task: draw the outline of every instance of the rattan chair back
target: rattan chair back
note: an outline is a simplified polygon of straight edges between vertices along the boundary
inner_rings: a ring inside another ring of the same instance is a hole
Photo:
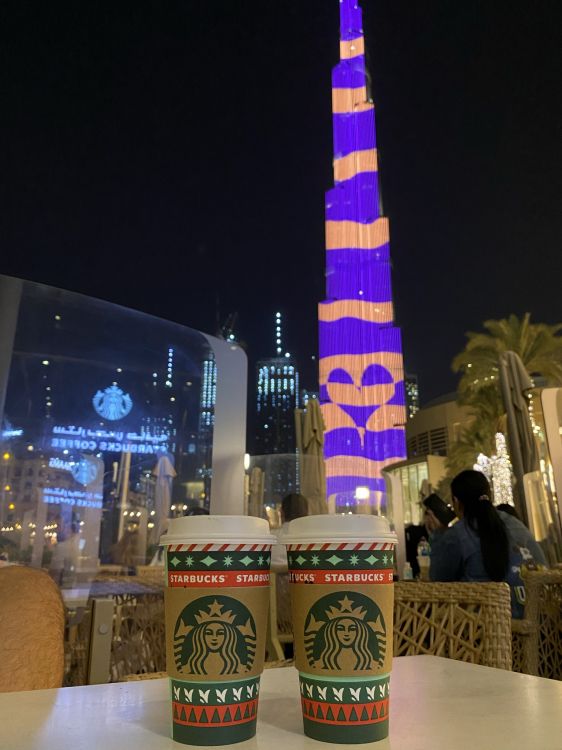
[[[513,636],[514,670],[553,679],[562,679],[562,569],[553,569],[541,571],[526,571],[524,578],[526,593],[525,618],[521,621],[514,620],[512,624]]]
[[[395,587],[394,656],[427,654],[446,657],[472,663],[511,670],[511,614],[509,586],[505,583],[448,583],[396,582]]]

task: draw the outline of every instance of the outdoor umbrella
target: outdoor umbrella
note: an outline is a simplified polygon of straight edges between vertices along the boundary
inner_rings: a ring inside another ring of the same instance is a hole
[[[517,509],[523,519],[528,521],[523,490],[523,476],[539,469],[539,460],[537,447],[528,410],[528,401],[525,393],[533,388],[533,384],[518,354],[509,351],[500,354],[499,363],[501,391],[507,415],[508,431],[511,459],[517,483],[515,497]]]
[[[264,472],[261,468],[254,466],[251,471],[249,479],[249,492],[248,515],[263,518],[264,514]]]
[[[308,500],[309,514],[314,515],[328,513],[326,501],[326,484],[325,465],[323,451],[325,426],[323,420],[319,403],[316,399],[310,399],[305,410],[295,409],[296,441],[300,467],[300,491]]]
[[[156,478],[155,495],[155,504],[156,518],[154,539],[158,541],[161,535],[167,528],[167,524],[169,515],[171,498],[171,486],[173,479],[176,475],[174,467],[168,455],[164,454],[160,456],[156,465],[152,472]]]

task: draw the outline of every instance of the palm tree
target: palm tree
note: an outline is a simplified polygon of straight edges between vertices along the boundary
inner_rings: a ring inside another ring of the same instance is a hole
[[[451,478],[460,471],[473,466],[479,453],[490,455],[495,451],[495,432],[506,432],[504,407],[500,389],[498,363],[500,354],[507,351],[514,351],[519,355],[530,376],[544,377],[549,385],[562,385],[562,338],[559,334],[562,330],[562,325],[532,324],[527,312],[521,319],[512,314],[506,319],[485,321],[483,325],[487,333],[467,333],[468,342],[464,350],[452,362],[453,371],[462,373],[458,388],[458,402],[468,407],[473,418],[469,426],[462,431],[458,441],[451,446],[447,459],[447,477]]]
[[[530,313],[526,313],[522,318],[512,315],[500,320],[488,320],[483,324],[488,333],[467,333],[468,341],[464,351],[455,357],[452,364],[453,371],[462,373],[459,385],[459,397],[466,403],[474,403],[473,398],[482,388],[492,385],[499,390],[499,377],[498,362],[500,354],[507,351],[513,351],[519,355],[530,376],[543,376],[549,384],[558,385],[562,383],[562,336],[558,335],[562,330],[562,325],[532,324]]]
[[[505,417],[503,403],[498,389],[493,385],[488,385],[479,390],[477,395],[472,400],[467,397],[459,400],[461,404],[468,406],[471,421],[467,427],[462,430],[458,440],[451,445],[448,454],[446,463],[448,476],[452,478],[462,470],[473,467],[479,453],[489,456],[495,451],[495,436],[497,432],[505,432]]]

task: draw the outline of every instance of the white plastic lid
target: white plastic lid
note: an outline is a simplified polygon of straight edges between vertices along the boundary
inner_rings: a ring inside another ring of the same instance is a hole
[[[303,517],[291,521],[286,531],[280,537],[279,541],[285,544],[307,544],[335,542],[341,543],[345,542],[354,543],[380,541],[397,543],[397,537],[390,529],[387,519],[380,516],[342,514],[344,515],[320,515]]]
[[[275,544],[277,541],[276,537],[270,534],[268,522],[263,519],[246,516],[211,515],[203,516],[185,516],[169,520],[168,533],[160,537],[160,545],[181,544],[207,544],[211,543],[226,544]]]

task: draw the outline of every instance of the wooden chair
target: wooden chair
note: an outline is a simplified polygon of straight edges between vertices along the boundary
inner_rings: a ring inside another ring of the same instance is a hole
[[[504,583],[448,583],[396,582],[395,587],[394,656],[426,654],[441,656],[478,664],[510,670],[512,665],[511,648],[511,615],[509,586]]]
[[[0,569],[0,688],[2,692],[62,687],[64,668],[64,638],[65,616],[63,601],[58,587],[46,572],[32,568],[20,566],[10,566]]]
[[[512,622],[514,661],[514,669],[530,674],[555,679],[562,679],[562,570],[558,569],[540,571],[527,571],[524,578],[526,592],[525,615],[524,620]]]

